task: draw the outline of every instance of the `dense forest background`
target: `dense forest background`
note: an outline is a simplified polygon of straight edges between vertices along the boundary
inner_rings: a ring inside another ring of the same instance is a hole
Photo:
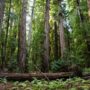
[[[76,65],[82,68],[89,67],[90,67],[90,0],[0,0],[0,71],[3,72],[53,72],[68,71],[68,68],[73,65]]]

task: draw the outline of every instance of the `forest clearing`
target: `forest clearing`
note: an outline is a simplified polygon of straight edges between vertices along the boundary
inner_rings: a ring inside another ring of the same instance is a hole
[[[0,90],[90,90],[90,0],[0,0]]]

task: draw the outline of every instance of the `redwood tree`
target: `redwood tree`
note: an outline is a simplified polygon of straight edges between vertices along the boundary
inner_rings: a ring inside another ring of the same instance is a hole
[[[65,50],[66,49],[65,44],[65,37],[64,33],[65,35],[63,23],[64,19],[62,7],[61,2],[63,1],[59,1],[59,29],[60,41],[61,53],[61,58],[65,57],[64,56]]]
[[[44,56],[43,54],[44,58],[43,56],[44,59],[42,61],[42,71],[44,72],[48,72],[49,68],[49,49],[50,45],[49,38],[49,30],[50,32],[49,28],[50,30],[49,21],[49,16],[50,4],[50,0],[46,0],[46,6],[45,10],[46,8],[45,13],[45,31],[44,29],[45,34],[44,45]]]
[[[61,52],[61,57],[63,58],[64,57],[65,49],[65,39],[64,32],[63,19],[62,13],[60,13],[60,17],[59,26],[60,40]]]
[[[3,47],[4,43],[3,40],[1,40],[3,34],[2,33],[3,29],[2,31],[2,26],[4,14],[5,4],[5,0],[0,0],[0,36],[1,48],[1,58],[2,62],[1,60],[1,66],[0,66],[3,70],[3,55],[4,57],[3,51]]]
[[[57,60],[59,59],[58,50],[59,52],[58,48],[59,50],[58,43],[58,30],[57,32],[58,28],[56,20],[54,23],[54,59]]]
[[[1,33],[1,29],[3,20],[4,12],[5,4],[5,0],[0,0],[0,35]]]
[[[26,2],[27,4],[26,0],[22,0],[22,9],[20,21],[19,33],[18,36],[19,40],[18,44],[19,44],[18,48],[19,54],[18,58],[19,62],[18,60],[19,66],[19,68],[21,72],[25,72],[25,68],[26,66],[25,61],[26,63],[25,59],[26,61]]]

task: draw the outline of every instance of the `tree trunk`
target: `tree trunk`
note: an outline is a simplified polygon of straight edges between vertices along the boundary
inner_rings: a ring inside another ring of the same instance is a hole
[[[2,27],[4,14],[5,4],[5,0],[0,0],[0,36],[1,48],[1,59],[2,61],[3,59],[2,60],[3,56],[3,47],[4,43],[3,45],[3,40],[1,40],[3,37]],[[1,65],[0,66],[2,70],[3,66],[3,65],[1,60],[1,63]]]
[[[1,37],[1,32],[3,19],[4,13],[5,4],[5,0],[0,0],[0,35]]]
[[[65,57],[64,56],[65,50],[65,39],[64,32],[63,19],[62,15],[60,15],[59,30],[60,34],[60,40],[61,52],[61,58]]]
[[[21,72],[25,72],[26,65],[25,61],[26,63],[26,2],[27,4],[26,0],[22,0],[22,9],[21,16],[20,25],[18,37],[19,39],[18,45],[19,44],[18,49],[19,57],[18,55],[19,62],[18,60],[19,66],[19,68]]]
[[[48,72],[49,68],[49,49],[50,45],[49,42],[50,44],[49,39],[49,33],[50,29],[49,22],[49,16],[50,4],[50,0],[46,0],[46,5],[45,18],[45,33],[44,46],[44,56],[43,54],[44,58],[43,56],[44,59],[42,61],[42,71],[44,72]]]
[[[4,77],[9,80],[33,80],[33,78],[41,79],[52,80],[63,78],[65,78],[63,79],[75,76],[74,73],[75,72],[61,72],[57,73],[2,73],[0,74],[0,78],[4,78]]]
[[[57,60],[58,60],[59,56],[58,58],[58,39],[57,28],[57,24],[58,23],[54,22],[54,59]]]

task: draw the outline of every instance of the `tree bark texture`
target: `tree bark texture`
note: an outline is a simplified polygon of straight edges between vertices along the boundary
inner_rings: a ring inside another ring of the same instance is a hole
[[[19,48],[18,52],[19,50],[19,57],[18,55],[19,62],[18,60],[19,66],[19,68],[21,72],[25,72],[25,68],[26,66],[25,61],[26,63],[25,59],[26,61],[26,2],[27,4],[26,0],[22,0],[22,7],[21,18],[20,23],[19,34],[18,39],[19,37],[19,43],[18,41],[19,45],[18,50]]]
[[[58,60],[59,56],[58,55],[58,37],[57,28],[57,24],[58,23],[54,22],[54,59],[57,60]]]
[[[64,32],[63,19],[62,15],[60,15],[59,30],[60,36],[60,40],[61,52],[61,57],[63,58],[64,57],[65,49],[65,39]]]
[[[49,36],[50,29],[49,22],[49,16],[50,4],[50,0],[46,0],[46,5],[45,18],[45,33],[44,46],[44,56],[43,54],[44,58],[43,56],[44,59],[42,61],[42,71],[44,72],[48,72],[49,68],[49,51],[50,53],[49,49],[50,45]]]

